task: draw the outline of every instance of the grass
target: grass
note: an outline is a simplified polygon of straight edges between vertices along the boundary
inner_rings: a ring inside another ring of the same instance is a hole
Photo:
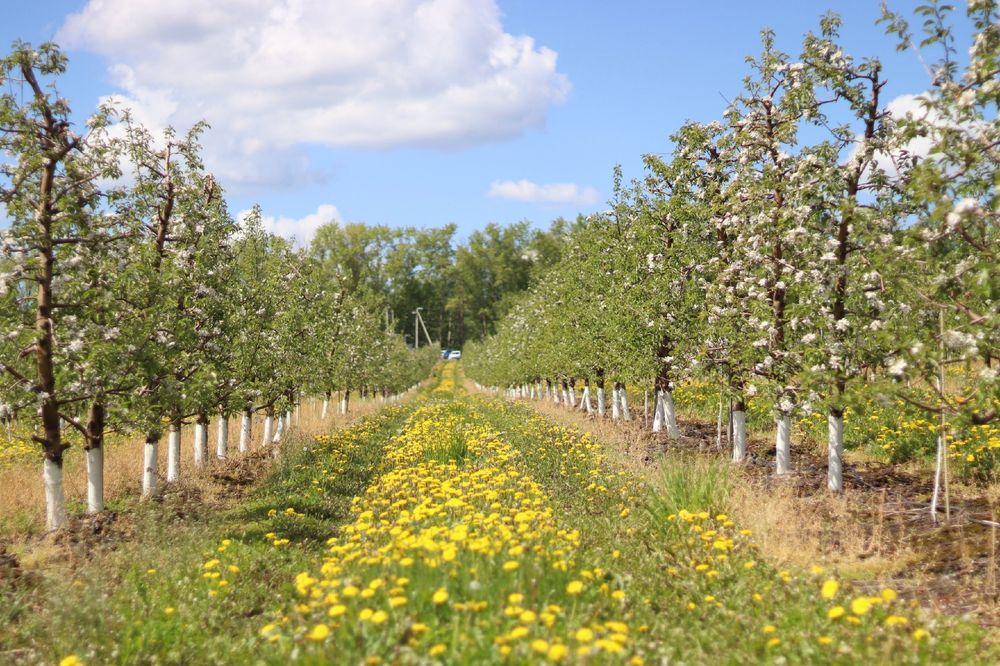
[[[127,541],[92,546],[82,561],[71,563],[62,544],[54,548],[43,568],[0,581],[0,663],[54,663],[71,654],[86,663],[243,663],[260,660],[281,661],[261,651],[260,618],[274,609],[276,599],[289,592],[294,575],[324,549],[324,543],[348,514],[351,498],[363,489],[376,469],[385,443],[396,431],[406,411],[393,407],[340,434],[315,442],[301,434],[287,441],[284,455],[266,480],[238,502],[223,504],[199,501],[196,485],[179,486],[166,493],[161,503],[134,503],[129,506]],[[346,437],[366,445],[350,448],[337,475],[329,473],[328,459]]]
[[[159,503],[134,503],[109,537],[84,546],[55,541],[31,571],[0,579],[0,663],[55,663],[71,654],[84,663],[581,663],[860,663],[996,663],[1000,655],[978,626],[918,609],[889,589],[853,586],[821,568],[787,572],[767,562],[753,532],[728,513],[746,501],[739,478],[723,465],[675,455],[645,479],[637,466],[646,457],[641,439],[633,437],[624,456],[591,434],[553,422],[524,405],[466,395],[457,384],[455,363],[447,365],[435,387],[407,406],[388,408],[352,427],[321,438],[291,440],[264,481],[230,498],[205,495],[196,482],[175,486]]]

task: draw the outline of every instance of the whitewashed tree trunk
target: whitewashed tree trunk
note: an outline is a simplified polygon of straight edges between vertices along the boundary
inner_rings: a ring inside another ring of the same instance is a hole
[[[617,421],[621,419],[621,399],[619,387],[615,384],[612,389],[612,419]]]
[[[47,529],[51,531],[61,528],[66,523],[66,515],[65,498],[63,482],[63,467],[45,457],[43,464],[43,478],[46,503],[46,519]]]
[[[283,436],[285,429],[285,424],[288,417],[279,415],[277,422],[277,426],[274,433],[273,437],[270,442],[273,444],[278,444],[281,440]]]
[[[245,453],[250,450],[251,442],[252,416],[250,410],[247,410],[242,414],[241,421],[239,448],[240,453]]]
[[[791,470],[790,459],[791,415],[786,413],[779,413],[776,420],[777,429],[776,444],[776,473],[780,475],[788,474]]]
[[[193,456],[195,467],[200,468],[204,466],[207,455],[208,429],[208,423],[199,421],[195,422],[194,431]]]
[[[597,387],[596,404],[597,413],[598,417],[603,418],[606,416],[606,409],[605,390],[603,386]]]
[[[593,415],[593,405],[592,403],[589,384],[584,386],[583,394],[581,399],[582,409],[589,415]]]
[[[668,436],[671,438],[676,439],[680,437],[680,432],[677,421],[676,414],[676,410],[670,389],[661,391],[661,399],[663,407],[663,414]]]
[[[631,421],[631,415],[628,404],[627,391],[626,387],[622,386],[619,390],[621,410],[622,418],[626,421]]]
[[[295,407],[294,418],[294,422],[296,426],[300,425],[301,421],[301,403],[296,401]]]
[[[733,410],[732,415],[733,449],[733,463],[741,463],[745,460],[747,449],[746,414],[745,410],[740,408],[743,404],[738,402],[737,408]]]
[[[87,513],[98,513],[104,510],[104,465],[103,446],[88,449],[86,453],[87,471]]]
[[[831,410],[828,416],[828,489],[834,492],[843,492],[843,459],[844,437],[844,423],[842,413]]]
[[[285,421],[284,430],[291,430],[293,421],[293,413],[290,409],[285,415]]]
[[[559,388],[553,385],[552,390],[552,402],[557,405],[560,404]]]
[[[658,433],[663,430],[665,418],[664,413],[663,397],[660,390],[656,390],[653,414],[652,433]]]
[[[151,497],[157,492],[158,468],[158,455],[159,433],[150,433],[146,439],[144,447],[144,456],[142,484],[142,497]]]
[[[222,460],[227,457],[228,449],[228,417],[221,412],[218,419],[216,453],[216,458]]]
[[[269,446],[274,434],[274,419],[273,414],[267,413],[265,417],[263,431],[262,446],[265,447]]]
[[[167,469],[167,482],[174,482],[180,479],[180,458],[181,436],[181,426],[178,424],[171,424],[168,436]]]
[[[567,399],[568,409],[573,410],[576,406],[576,396],[575,387],[571,386],[567,386]]]
[[[325,420],[327,417],[329,406],[329,395],[325,395],[322,405],[321,416],[321,420]]]

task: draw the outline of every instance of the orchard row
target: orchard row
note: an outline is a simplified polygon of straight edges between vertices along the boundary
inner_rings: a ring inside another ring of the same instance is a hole
[[[887,11],[882,21],[901,48],[940,52],[913,56],[932,63],[927,92],[913,98],[905,114],[885,94],[890,75],[877,59],[850,56],[841,45],[838,18],[827,15],[794,55],[778,50],[773,33],[763,33],[763,47],[720,121],[687,123],[674,134],[672,154],[645,156],[645,179],[624,184],[618,172],[612,209],[577,226],[562,259],[515,304],[495,335],[466,352],[468,374],[482,385],[504,387],[516,396],[546,395],[576,403],[571,384],[584,383],[583,406],[603,414],[606,382],[613,384],[614,413],[628,414],[621,397],[626,383],[656,388],[654,429],[678,435],[672,391],[690,381],[713,384],[731,405],[733,461],[746,457],[748,405],[766,404],[776,419],[776,473],[791,471],[790,447],[792,416],[824,413],[827,418],[830,490],[843,490],[844,411],[874,397],[878,408],[902,404],[925,415],[937,436],[938,471],[952,442],[996,420],[1000,406],[1000,202],[997,167],[1000,162],[1000,15],[996,1],[970,2],[963,26],[950,8],[934,3],[919,10],[924,34],[914,36],[906,20]],[[967,50],[957,44],[968,29],[972,35]]]
[[[385,307],[376,295],[345,286],[340,265],[308,257],[285,240],[265,232],[259,208],[239,222],[227,211],[222,189],[202,164],[198,139],[202,126],[182,136],[170,130],[156,137],[128,113],[102,106],[87,122],[83,134],[74,131],[71,109],[53,85],[66,66],[65,56],[51,43],[36,50],[20,43],[0,63],[0,199],[11,226],[0,231],[0,419],[27,429],[43,453],[48,528],[59,528],[66,519],[61,467],[69,431],[84,442],[88,466],[88,510],[103,509],[103,443],[106,432],[144,434],[143,494],[157,493],[157,448],[163,429],[169,430],[167,481],[178,478],[181,426],[195,423],[195,465],[205,465],[209,419],[221,416],[217,456],[226,456],[227,416],[242,415],[241,451],[249,446],[249,424],[254,413],[264,414],[264,444],[278,440],[287,415],[303,395],[330,397],[333,391],[342,392],[344,411],[352,389],[364,388],[384,396],[399,393],[426,376],[437,355],[432,348],[413,353],[386,325]]]

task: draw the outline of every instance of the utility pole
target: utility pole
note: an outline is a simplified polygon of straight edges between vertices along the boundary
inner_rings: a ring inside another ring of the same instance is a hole
[[[413,313],[415,317],[414,326],[414,339],[415,349],[419,349],[419,339],[420,329],[422,328],[428,344],[429,345],[433,343],[427,331],[426,326],[420,313],[423,308],[418,306]]]
[[[428,345],[432,345],[433,344],[428,332],[424,321],[421,314],[418,311],[418,317],[420,325],[425,335]]]
[[[413,313],[415,315],[414,326],[414,349],[419,349],[419,321],[420,315],[419,313],[422,308],[418,306]]]

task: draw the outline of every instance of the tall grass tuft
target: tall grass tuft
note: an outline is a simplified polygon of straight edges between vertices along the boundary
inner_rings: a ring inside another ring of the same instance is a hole
[[[671,461],[662,461],[659,479],[653,479],[653,490],[649,507],[655,516],[662,519],[683,509],[690,511],[708,511],[712,513],[730,513],[730,501],[733,495],[734,481],[733,471],[730,465],[723,461],[690,455],[682,455]]]

